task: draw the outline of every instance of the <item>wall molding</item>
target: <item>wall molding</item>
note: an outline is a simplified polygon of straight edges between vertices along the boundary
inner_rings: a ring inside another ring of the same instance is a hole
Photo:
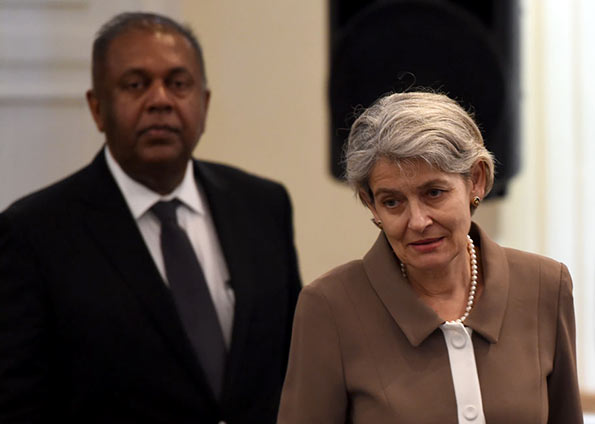
[[[89,0],[0,0],[0,8],[21,9],[40,9],[63,8],[85,8],[89,6]]]

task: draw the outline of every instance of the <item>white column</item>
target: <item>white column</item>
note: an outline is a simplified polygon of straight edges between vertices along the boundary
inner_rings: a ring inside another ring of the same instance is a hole
[[[582,373],[583,388],[595,393],[595,82],[593,78],[595,74],[595,51],[592,46],[595,41],[595,3],[591,0],[579,0],[577,8],[575,34],[578,58],[576,71],[577,81],[575,88],[577,99],[577,136],[578,140],[577,163],[578,172],[576,185],[580,188],[579,195],[579,203],[576,209],[578,214],[578,234],[579,248],[577,254],[579,284],[575,285],[576,306],[579,325],[579,356]]]
[[[540,61],[534,70],[534,75],[542,82],[539,95],[542,100],[540,109],[535,112],[541,117],[538,134],[542,134],[542,140],[536,140],[544,161],[540,169],[542,177],[541,187],[534,188],[544,193],[543,227],[545,254],[567,264],[573,277],[577,328],[577,345],[580,379],[583,390],[595,391],[595,245],[595,188],[595,85],[593,81],[595,70],[595,51],[591,48],[595,37],[595,2],[588,0],[572,0],[565,2],[557,0],[544,0],[533,3],[533,9],[537,12],[540,30],[537,35]]]

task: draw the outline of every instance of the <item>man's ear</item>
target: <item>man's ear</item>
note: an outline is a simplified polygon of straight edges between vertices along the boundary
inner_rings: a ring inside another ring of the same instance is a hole
[[[101,112],[101,106],[100,101],[96,93],[93,89],[89,89],[86,93],[87,104],[88,104],[91,113],[94,121],[98,130],[103,133],[104,131],[104,121]]]
[[[486,164],[482,161],[477,161],[473,166],[471,170],[471,181],[472,185],[471,190],[473,196],[477,196],[483,199],[485,195],[485,188],[487,176],[486,173]]]
[[[211,94],[211,93],[210,89],[206,88],[205,88],[202,94],[203,108],[202,125],[201,136],[204,132],[206,128],[207,117],[209,109]]]
[[[204,103],[205,115],[207,111],[208,111],[210,103],[211,95],[211,90],[207,88],[204,91],[203,96],[204,94]]]

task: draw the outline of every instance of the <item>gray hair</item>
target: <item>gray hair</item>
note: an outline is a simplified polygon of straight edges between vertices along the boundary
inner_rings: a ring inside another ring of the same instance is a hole
[[[113,40],[129,30],[136,29],[152,31],[164,31],[181,35],[189,42],[196,54],[204,86],[206,87],[206,73],[201,45],[191,29],[166,16],[153,13],[143,12],[124,12],[113,17],[102,26],[97,33],[93,44],[92,53],[92,71],[93,85],[96,90],[99,87],[104,73],[108,48]]]
[[[471,116],[455,101],[445,95],[428,92],[407,92],[387,95],[379,99],[356,119],[351,128],[345,152],[346,179],[363,202],[362,191],[370,196],[369,176],[378,160],[384,158],[394,161],[397,166],[405,161],[420,159],[442,172],[459,174],[469,179],[474,164],[479,161],[484,162],[486,172],[485,195],[492,189],[494,178],[494,160],[492,155],[485,147],[481,133]]]

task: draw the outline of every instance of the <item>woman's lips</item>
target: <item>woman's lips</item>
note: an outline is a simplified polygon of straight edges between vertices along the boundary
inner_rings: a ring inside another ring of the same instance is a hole
[[[411,243],[408,245],[418,252],[423,253],[431,251],[435,249],[440,246],[444,238],[440,236],[439,238],[435,238],[420,240]]]

